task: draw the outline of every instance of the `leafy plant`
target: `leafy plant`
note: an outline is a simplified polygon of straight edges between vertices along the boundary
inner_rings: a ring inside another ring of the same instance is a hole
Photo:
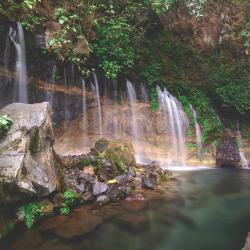
[[[27,228],[31,229],[34,224],[37,220],[38,219],[43,215],[42,209],[42,205],[40,203],[36,202],[32,203],[31,203],[21,206],[17,214],[18,220],[23,221],[27,227]]]
[[[0,138],[9,130],[13,122],[11,118],[7,115],[2,115],[4,116],[0,116]]]
[[[78,196],[74,190],[68,189],[70,190],[65,191],[63,194],[63,200],[62,207],[60,209],[60,213],[63,215],[68,215],[70,212],[70,208],[76,201],[79,197]]]

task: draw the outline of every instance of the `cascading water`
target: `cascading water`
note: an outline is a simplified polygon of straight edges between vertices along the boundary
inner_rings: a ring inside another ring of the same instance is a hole
[[[184,165],[185,163],[185,138],[184,131],[185,119],[185,115],[182,109],[182,107],[175,97],[173,97],[165,88],[163,92],[158,85],[157,87],[157,91],[159,100],[160,109],[164,112],[165,120],[165,121],[169,123],[169,131],[170,143],[169,147],[171,147],[172,148],[171,157],[169,157],[172,162],[171,165]],[[169,149],[171,152],[170,148]]]
[[[25,45],[24,34],[22,26],[20,22],[17,22],[17,27],[15,31],[12,27],[10,28],[9,37],[13,43],[16,49],[16,79],[15,83],[18,88],[18,95],[17,100],[18,102],[27,103],[28,101],[27,81],[26,64],[26,58]]]
[[[102,126],[102,116],[101,109],[100,98],[98,82],[96,74],[94,72],[93,76],[94,80],[94,85],[92,85],[92,88],[94,93],[94,97],[95,103],[97,107],[98,116],[99,132],[100,137],[104,136],[103,135]]]
[[[238,132],[237,137],[239,144],[239,151],[240,157],[242,168],[248,169],[249,168],[249,164],[246,158],[244,150],[244,145],[243,141],[239,127],[239,124],[237,124]]]
[[[83,140],[83,144],[86,145],[88,142],[87,129],[88,131],[88,121],[87,104],[87,99],[86,84],[83,78],[82,80],[82,84],[83,98],[82,96],[83,104],[83,116],[82,123],[83,121],[82,127],[84,136]]]
[[[139,144],[139,132],[137,120],[137,106],[136,108],[137,100],[136,93],[134,88],[131,82],[127,81],[127,88],[128,98],[130,106],[132,119],[131,118],[132,124],[132,128],[133,142],[136,155],[136,160],[138,163],[142,163],[141,154],[140,156],[139,149],[140,145]]]
[[[198,118],[196,110],[195,110],[191,104],[190,105],[190,110],[191,110],[193,115],[195,128],[196,138],[196,143],[198,155],[199,159],[201,157],[202,141],[202,135],[200,126],[198,122]]]
[[[50,89],[51,90],[46,91],[46,101],[48,101],[52,107],[53,108],[54,91],[55,89],[55,79],[57,67],[56,63],[53,60],[51,70],[51,75],[49,80],[51,84]]]

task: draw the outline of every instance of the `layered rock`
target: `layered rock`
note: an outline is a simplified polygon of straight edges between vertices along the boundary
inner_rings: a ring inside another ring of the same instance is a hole
[[[59,171],[60,163],[53,149],[54,139],[51,120],[51,110],[48,103],[31,104],[26,104],[14,103],[3,108],[0,112],[0,116],[6,114],[13,120],[13,124],[5,137],[0,140],[0,204],[18,201],[31,196],[43,197],[55,191],[59,185]]]

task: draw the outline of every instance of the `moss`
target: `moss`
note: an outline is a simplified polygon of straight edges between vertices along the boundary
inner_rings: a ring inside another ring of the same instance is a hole
[[[37,128],[31,132],[31,137],[29,147],[29,151],[30,149],[31,154],[34,154],[38,152],[40,147],[40,140],[39,135],[39,131]]]

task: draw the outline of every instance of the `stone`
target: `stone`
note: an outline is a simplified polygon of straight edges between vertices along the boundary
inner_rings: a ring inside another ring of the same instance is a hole
[[[98,153],[103,153],[108,147],[109,143],[108,141],[104,139],[102,139],[98,140],[95,144],[95,148]]]
[[[244,247],[243,246],[242,250],[250,250],[250,233],[248,233]]]
[[[67,217],[67,221],[59,226],[59,227],[54,230],[55,234],[65,239],[69,239],[73,238],[77,236],[82,236],[96,229],[103,221],[99,216],[94,215],[89,211],[83,211]]]
[[[7,134],[0,142],[0,204],[14,202],[16,202],[32,196],[43,197],[48,195],[55,191],[60,184],[59,169],[61,166],[59,159],[53,149],[54,137],[51,120],[51,110],[48,103],[28,104],[15,103],[7,106],[0,110],[0,115],[8,115],[13,121],[13,123]]]
[[[60,242],[56,239],[52,240],[50,240],[45,242],[44,244],[40,245],[35,249],[37,250],[72,250],[72,248],[65,243],[61,242]]]
[[[98,182],[100,181],[95,181],[94,183],[93,190],[93,194],[97,196],[104,193],[108,190],[108,185],[106,183]]]
[[[116,219],[117,224],[130,230],[134,230],[138,231],[139,230],[143,231],[147,229],[149,226],[149,219],[145,213],[128,213],[122,215]]]
[[[86,174],[93,176],[95,175],[94,167],[90,166],[87,166],[83,168],[83,173]]]
[[[54,207],[52,203],[47,199],[45,200],[44,200],[40,203],[42,207],[42,209],[41,209],[44,214],[52,213],[54,209]]]
[[[110,202],[110,198],[105,195],[101,195],[99,196],[98,196],[96,201],[99,205],[103,205],[106,204]]]
[[[67,220],[67,217],[65,216],[58,215],[60,216],[54,216],[48,219],[43,221],[44,222],[41,222],[39,229],[43,231],[51,230],[56,228],[62,224]]]
[[[36,249],[37,246],[43,242],[42,238],[38,231],[33,229],[31,230],[29,230],[25,231],[25,233],[11,244],[10,248],[8,249],[13,250],[29,250]]]
[[[124,197],[124,194],[121,189],[119,185],[115,184],[116,185],[111,185],[108,190],[106,194],[112,201],[117,201]]]
[[[84,201],[88,201],[89,202],[94,200],[95,199],[94,195],[90,192],[89,193],[88,191],[84,193],[82,197],[83,197]]]
[[[124,208],[129,211],[136,212],[140,211],[146,208],[147,206],[147,204],[145,198],[141,195],[143,194],[137,193],[133,193],[135,194],[130,194],[126,199],[121,202],[123,208]]]

